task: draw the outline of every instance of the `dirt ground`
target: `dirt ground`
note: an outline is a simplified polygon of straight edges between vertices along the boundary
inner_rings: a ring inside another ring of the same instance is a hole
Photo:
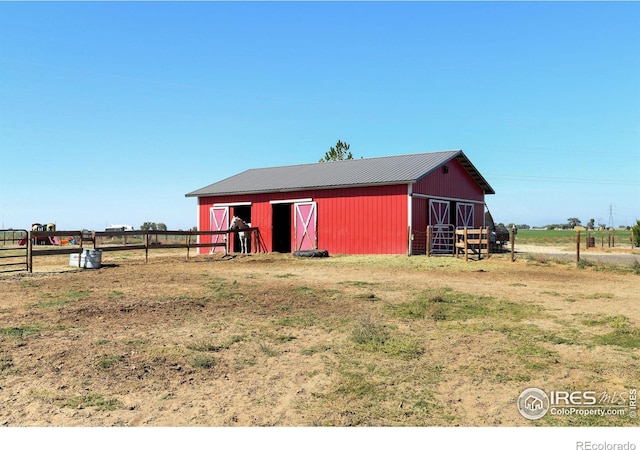
[[[640,349],[593,343],[618,327],[636,333],[640,324],[640,275],[629,272],[559,263],[521,256],[513,263],[506,254],[467,263],[458,259],[392,256],[303,258],[275,254],[194,257],[187,262],[182,254],[154,255],[147,265],[140,254],[105,254],[101,269],[76,270],[59,258],[42,259],[35,274],[0,275],[0,426],[349,426],[535,426],[516,411],[516,399],[523,389],[534,386],[546,389],[592,389],[622,392],[640,384]],[[423,292],[441,290],[495,299],[494,323],[481,318],[439,321],[430,317],[408,320],[391,314]],[[416,356],[407,357],[367,352],[352,342],[353,329],[363,320],[384,323],[388,332],[417,344]],[[530,308],[516,318],[503,319],[498,312],[501,307]],[[541,423],[548,425],[572,425],[570,418]]]

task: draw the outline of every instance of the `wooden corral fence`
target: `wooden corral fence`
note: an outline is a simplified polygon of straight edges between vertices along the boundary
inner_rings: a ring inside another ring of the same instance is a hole
[[[490,257],[490,233],[489,228],[479,229],[469,229],[467,227],[455,230],[456,239],[455,242],[455,257],[457,258],[463,253],[466,261],[468,261],[469,255],[476,256],[478,260],[482,259],[482,252],[485,251],[487,259]]]
[[[452,224],[438,224],[440,225],[427,226],[426,231],[411,230],[410,243],[414,255],[426,254],[427,256],[444,255],[448,255],[457,257],[464,253],[467,261],[470,255],[476,255],[480,260],[484,252],[489,257],[492,251],[502,247],[491,241],[489,228],[477,229],[462,228],[456,229]]]
[[[221,247],[224,251],[225,255],[229,253],[229,236],[241,231],[248,232],[252,241],[252,248],[258,252],[267,251],[257,226],[242,230],[208,231],[159,231],[155,230],[123,231],[32,231],[20,230],[23,234],[24,247],[26,251],[26,270],[33,272],[33,261],[34,257],[49,255],[78,254],[78,266],[81,267],[82,255],[84,251],[88,249],[99,250],[103,252],[139,250],[145,250],[145,262],[148,262],[149,250],[172,249],[183,248],[187,250],[186,258],[189,259],[191,249]],[[221,235],[225,238],[221,241],[201,242],[208,240],[200,238]]]
[[[416,230],[412,230],[409,237],[412,250],[411,254],[414,255],[440,256],[445,255],[452,256],[456,256],[456,244],[460,230],[456,230],[455,226],[451,224],[440,224],[436,225],[428,225],[425,231]]]

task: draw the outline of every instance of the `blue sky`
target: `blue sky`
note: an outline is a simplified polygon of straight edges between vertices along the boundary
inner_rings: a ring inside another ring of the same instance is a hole
[[[338,139],[348,142],[355,157],[371,157],[461,148],[497,192],[486,200],[496,221],[541,225],[566,222],[569,217],[608,223],[611,209],[615,225],[632,225],[640,213],[640,2],[191,2],[0,2],[0,226],[24,228],[35,222],[55,222],[59,229],[101,229],[114,222],[140,226],[144,221],[163,222],[171,229],[186,229],[196,224],[196,200],[184,194],[249,168],[316,162]]]

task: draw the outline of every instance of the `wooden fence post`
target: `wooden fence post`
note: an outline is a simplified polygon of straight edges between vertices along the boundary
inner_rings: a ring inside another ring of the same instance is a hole
[[[32,274],[33,268],[33,257],[32,253],[33,249],[33,242],[32,238],[31,231],[28,231],[27,238],[27,260],[28,272]]]
[[[580,230],[577,230],[576,241],[576,263],[579,263],[580,259]]]
[[[490,231],[488,227],[485,230],[487,242],[487,259],[490,259],[491,252],[490,249],[491,242],[490,235]]]
[[[465,262],[468,262],[468,244],[467,231],[467,227],[464,227],[463,235],[464,245],[465,258]]]
[[[515,228],[512,228],[511,232],[510,233],[510,243],[511,257],[511,261],[514,262],[515,260],[514,248],[515,240]]]
[[[149,233],[147,230],[144,235],[145,256],[145,263],[148,263],[149,242]],[[125,246],[126,244],[126,234],[125,236]]]
[[[615,247],[615,232],[612,232],[612,247]]]
[[[426,231],[426,254],[429,258],[431,255],[431,227],[432,226],[428,225]]]

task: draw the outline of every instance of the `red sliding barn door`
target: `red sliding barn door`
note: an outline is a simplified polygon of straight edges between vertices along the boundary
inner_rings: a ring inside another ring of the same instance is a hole
[[[313,250],[317,249],[317,202],[303,202],[301,203],[294,203],[295,217],[294,221],[295,233],[295,250]]]
[[[212,207],[210,211],[211,219],[210,225],[211,225],[210,229],[213,231],[223,231],[229,229],[229,209],[228,205],[223,207]],[[225,235],[215,235],[211,237],[213,243],[222,243],[225,239]],[[223,250],[217,250],[222,248],[220,247],[211,247],[211,253],[218,251],[225,251]]]

